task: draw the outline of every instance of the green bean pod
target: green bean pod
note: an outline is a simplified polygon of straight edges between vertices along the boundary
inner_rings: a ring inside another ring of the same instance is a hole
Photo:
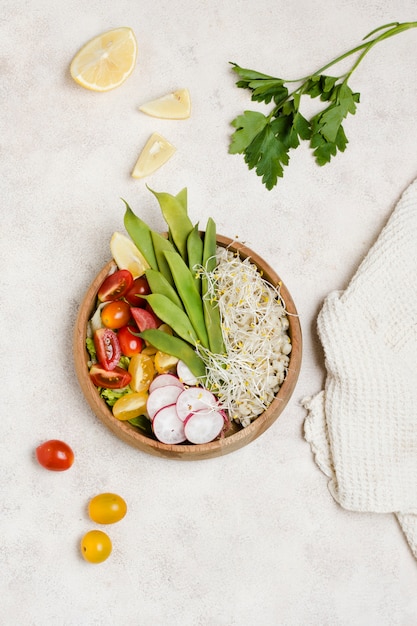
[[[156,271],[152,269],[148,269],[145,273],[145,276],[148,282],[151,292],[163,295],[170,299],[173,303],[183,310],[182,302],[173,286],[172,286],[161,272]]]
[[[204,318],[208,336],[210,351],[216,354],[222,354],[225,350],[221,325],[221,318],[219,308],[217,302],[213,299],[213,295],[209,291],[209,287],[207,277],[203,273],[202,280],[202,293]],[[203,265],[206,271],[210,273],[216,268],[216,224],[210,217],[207,223],[203,247]]]
[[[166,251],[174,253],[176,255],[178,255],[172,243],[166,238],[162,235],[154,231],[151,231],[151,235],[156,258],[158,264],[159,270],[170,284],[174,287],[174,283],[170,268],[165,256]]]
[[[188,267],[193,274],[198,292],[201,294],[201,276],[198,267],[202,265],[203,259],[203,242],[198,229],[198,225],[197,223],[189,234],[187,242]]]
[[[194,278],[188,267],[180,256],[176,253],[166,251],[165,256],[168,263],[175,285],[175,287],[182,301],[185,310],[195,330],[200,341],[204,347],[208,347],[208,340],[207,331],[205,325],[202,299],[196,287]]]
[[[158,200],[164,218],[168,226],[171,237],[178,251],[185,261],[187,258],[187,238],[193,227],[193,225],[187,213],[186,206],[184,209],[184,195],[181,191],[179,197],[163,192],[160,193],[150,190]]]
[[[155,293],[153,293],[142,297],[142,298],[148,302],[156,316],[171,327],[175,334],[194,346],[198,340],[196,333],[187,315],[184,310],[173,303],[170,299],[163,295]]]
[[[158,350],[175,357],[184,362],[193,374],[200,379],[204,379],[206,375],[206,369],[203,361],[189,344],[181,339],[170,335],[157,329],[149,329],[140,333],[141,337]]]
[[[177,200],[179,201],[183,208],[183,209],[187,215],[188,207],[188,196],[187,187],[184,187],[176,196]]]
[[[126,209],[124,217],[124,223],[126,230],[133,241],[145,258],[151,268],[158,270],[158,265],[154,250],[152,239],[151,231],[147,224],[137,216],[134,213],[126,201],[122,199],[126,206]]]

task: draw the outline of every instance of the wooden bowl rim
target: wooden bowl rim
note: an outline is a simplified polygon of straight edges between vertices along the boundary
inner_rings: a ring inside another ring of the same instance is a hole
[[[89,358],[85,342],[88,322],[95,308],[97,292],[104,279],[116,265],[112,259],[98,273],[85,294],[79,309],[74,330],[73,347],[75,371],[83,393],[94,414],[120,439],[136,448],[149,454],[171,459],[198,460],[220,456],[239,449],[257,438],[271,426],[283,411],[294,391],[301,367],[302,351],[302,332],[297,310],[291,295],[282,280],[269,264],[244,244],[221,235],[217,235],[217,244],[239,253],[242,259],[249,257],[272,285],[278,286],[288,314],[289,330],[292,346],[288,371],[278,393],[269,407],[249,425],[243,428],[236,425],[230,434],[221,439],[205,444],[196,445],[190,444],[180,444],[172,445],[164,444],[145,435],[129,423],[116,419],[108,406],[99,395],[88,374],[88,364]]]

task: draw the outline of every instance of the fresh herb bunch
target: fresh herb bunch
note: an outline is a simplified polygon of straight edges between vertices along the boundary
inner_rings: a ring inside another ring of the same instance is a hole
[[[236,129],[231,138],[229,154],[243,154],[249,169],[254,169],[269,191],[277,184],[278,177],[283,177],[285,167],[289,162],[289,151],[300,146],[300,140],[308,140],[318,166],[326,165],[338,152],[344,152],[348,142],[342,123],[349,114],[354,115],[361,94],[353,92],[348,83],[352,74],[372,47],[381,41],[411,28],[417,27],[417,22],[398,23],[394,22],[380,27],[374,30],[363,39],[363,43],[336,58],[309,76],[295,80],[288,80],[277,78],[248,69],[244,69],[235,63],[231,63],[239,77],[236,86],[251,90],[251,100],[269,104],[272,100],[274,105],[268,116],[256,111],[246,111],[231,122],[232,126]],[[300,113],[301,96],[311,96],[329,104],[309,120]],[[358,52],[358,57],[348,72],[336,77],[325,74],[326,70],[346,58]],[[298,83],[297,87],[291,91],[289,87],[293,83]]]

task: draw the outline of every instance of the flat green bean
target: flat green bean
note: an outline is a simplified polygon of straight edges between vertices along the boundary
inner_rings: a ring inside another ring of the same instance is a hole
[[[170,299],[163,295],[155,293],[154,293],[141,297],[148,302],[156,316],[165,323],[172,328],[175,334],[194,346],[198,340],[197,335],[187,315],[184,310],[173,303]]]
[[[145,275],[152,293],[158,293],[167,297],[176,305],[183,310],[182,302],[173,286],[172,286],[161,272],[156,271],[152,269],[147,269]]]
[[[200,341],[204,347],[208,347],[208,340],[207,331],[205,325],[202,299],[195,285],[195,281],[193,275],[184,261],[177,253],[166,251],[165,256],[169,266],[175,285],[175,287],[182,301],[185,310],[195,330]]]
[[[201,276],[198,268],[202,265],[203,257],[203,242],[198,229],[198,224],[196,224],[190,233],[187,239],[187,244],[188,266],[190,270],[194,275],[195,283],[199,293],[201,294]]]
[[[202,282],[202,293],[204,317],[209,343],[210,351],[216,354],[224,353],[225,350],[221,325],[221,318],[218,305],[212,294],[209,293],[207,276],[203,273]],[[209,217],[204,237],[203,254],[203,262],[206,272],[213,272],[216,266],[216,223]]]
[[[171,237],[178,251],[185,261],[187,258],[187,238],[193,227],[193,225],[184,206],[184,194],[180,191],[180,197],[163,192],[160,193],[150,190],[158,200],[164,218],[168,226]]]
[[[195,351],[188,343],[177,337],[172,336],[157,329],[149,329],[140,333],[140,336],[147,341],[158,350],[175,357],[184,362],[193,374],[200,379],[205,379],[206,373],[206,369],[203,360],[199,357]]]
[[[178,255],[172,243],[166,238],[162,235],[154,231],[151,231],[151,235],[156,258],[158,264],[159,270],[164,276],[169,283],[174,286],[173,278],[168,264],[165,255],[165,251],[171,252]]]
[[[158,270],[158,266],[152,241],[151,231],[147,224],[134,213],[127,202],[122,199],[126,206],[126,209],[124,217],[124,223],[126,230],[134,243],[143,255],[151,268]]]
[[[180,202],[186,214],[187,214],[188,208],[188,194],[187,189],[185,186],[176,196],[177,200]]]

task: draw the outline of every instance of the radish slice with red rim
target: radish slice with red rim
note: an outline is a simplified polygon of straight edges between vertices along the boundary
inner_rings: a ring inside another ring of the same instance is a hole
[[[167,385],[175,385],[184,390],[184,386],[177,376],[168,373],[166,374],[160,374],[155,377],[152,381],[149,387],[149,393],[160,387]]]
[[[184,430],[184,424],[178,417],[176,410],[175,405],[166,406],[157,412],[152,421],[152,425],[153,431],[156,437],[161,443],[168,444],[179,444],[185,442],[186,438]]]
[[[147,401],[146,408],[148,416],[152,420],[158,411],[166,406],[174,404],[175,405],[178,397],[182,392],[182,388],[175,385],[164,385],[153,390],[149,395]]]
[[[177,374],[180,381],[186,385],[193,386],[198,385],[199,381],[190,370],[184,362],[180,360],[177,364]]]
[[[184,425],[184,430],[186,438],[190,443],[197,444],[206,444],[214,440],[221,434],[225,424],[224,418],[222,414],[215,410],[206,408],[198,410],[189,414],[185,420]]]
[[[192,412],[202,409],[207,409],[218,410],[219,408],[217,398],[207,389],[200,387],[191,387],[183,390],[179,395],[176,402],[177,413],[179,418],[184,421]]]

